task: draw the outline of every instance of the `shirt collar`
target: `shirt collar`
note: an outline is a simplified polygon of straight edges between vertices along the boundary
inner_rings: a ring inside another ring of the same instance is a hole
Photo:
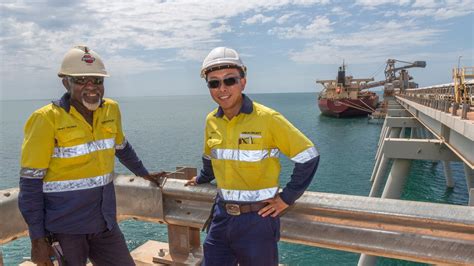
[[[70,109],[70,100],[71,96],[69,92],[67,92],[63,94],[63,96],[59,99],[53,100],[52,103],[57,106],[62,108],[67,112],[69,113]],[[104,99],[102,99],[100,104],[99,107],[102,107],[104,102]]]
[[[52,101],[53,104],[64,109],[65,111],[69,113],[70,109],[70,98],[71,96],[69,92],[65,92],[62,97],[59,99]]]
[[[253,112],[253,102],[249,97],[244,94],[242,94],[243,100],[241,108],[238,114],[242,113],[247,114],[249,114]],[[222,108],[219,105],[217,112],[213,115],[216,117],[222,118],[224,116],[224,112]]]

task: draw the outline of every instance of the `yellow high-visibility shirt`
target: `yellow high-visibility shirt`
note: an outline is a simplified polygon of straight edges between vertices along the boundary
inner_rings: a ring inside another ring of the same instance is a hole
[[[224,200],[245,202],[265,200],[274,196],[278,191],[280,168],[279,156],[281,152],[295,162],[303,163],[317,157],[318,153],[312,142],[279,113],[267,107],[244,98],[244,103],[252,106],[250,113],[240,113],[229,121],[222,113],[218,115],[218,108],[207,116],[206,122],[204,148],[204,157],[211,160],[212,167],[220,194]]]
[[[113,178],[115,151],[116,146],[124,146],[126,142],[122,130],[120,110],[117,103],[110,99],[104,99],[103,103],[94,113],[92,127],[71,104],[69,111],[54,104],[50,104],[39,109],[30,116],[24,128],[24,139],[22,147],[21,164],[22,170],[21,177],[43,179],[43,192],[58,192],[92,188],[110,183]]]

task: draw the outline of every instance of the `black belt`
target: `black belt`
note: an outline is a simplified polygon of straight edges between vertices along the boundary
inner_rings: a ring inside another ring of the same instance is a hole
[[[226,210],[226,212],[230,215],[236,216],[247,213],[252,212],[257,212],[268,204],[269,203],[261,202],[246,204],[239,204],[231,203],[219,202],[219,205],[223,206]]]
[[[256,212],[264,207],[269,203],[261,202],[246,204],[227,203],[220,201],[214,201],[214,203],[211,208],[210,214],[208,218],[205,222],[203,226],[202,231],[208,232],[210,227],[211,222],[213,218],[213,214],[216,204],[218,204],[224,208],[229,215],[237,216],[243,214],[251,212]]]

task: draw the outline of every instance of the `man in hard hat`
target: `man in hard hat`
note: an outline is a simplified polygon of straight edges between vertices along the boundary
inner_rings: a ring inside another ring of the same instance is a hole
[[[310,183],[316,171],[320,157],[313,143],[279,113],[267,107],[253,101],[249,97],[242,93],[246,85],[246,68],[235,50],[224,47],[219,47],[212,50],[204,60],[201,71],[201,77],[205,78],[212,98],[220,106],[207,115],[204,141],[203,168],[198,176],[188,181],[185,185],[195,185],[209,182],[215,178],[217,182],[218,194],[213,210],[208,234],[204,243],[204,265],[278,265],[278,245],[280,224],[279,216],[302,195]],[[285,187],[279,193],[280,153],[284,154],[295,163],[293,173]]]
[[[122,234],[116,220],[116,205],[113,181],[114,173],[114,157],[117,156],[122,164],[135,174],[155,183],[165,173],[149,173],[122,132],[121,116],[118,104],[113,100],[104,98],[104,78],[108,76],[100,56],[86,46],[76,46],[66,53],[58,74],[67,92],[59,99],[35,111],[27,121],[24,130],[21,160],[19,206],[28,227],[32,245],[31,253],[32,261],[41,265],[51,265],[50,255],[52,251],[49,241],[53,238],[59,243],[60,248],[55,244],[56,250],[62,249],[61,259],[69,265],[85,265],[88,258],[95,265],[134,265]]]

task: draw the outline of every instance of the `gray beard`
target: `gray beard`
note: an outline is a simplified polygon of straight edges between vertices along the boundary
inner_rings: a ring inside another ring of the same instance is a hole
[[[96,103],[92,103],[94,104],[89,103],[84,100],[82,100],[82,103],[88,110],[93,111],[97,110],[100,104],[100,100]]]

